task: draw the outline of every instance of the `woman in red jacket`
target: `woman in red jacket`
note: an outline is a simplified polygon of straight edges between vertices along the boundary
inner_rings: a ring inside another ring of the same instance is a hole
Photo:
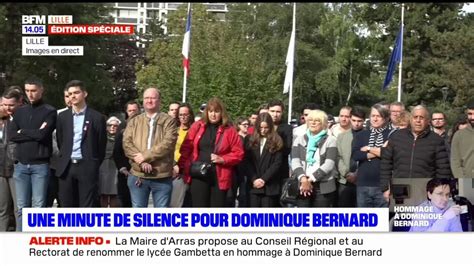
[[[232,125],[223,103],[219,98],[211,98],[208,102],[204,111],[202,119],[192,125],[180,149],[181,156],[178,162],[180,173],[184,175],[185,182],[190,183],[191,198],[193,207],[225,207],[226,197],[227,192],[232,186],[233,167],[243,159],[244,155],[243,144],[236,130]],[[207,172],[204,176],[197,175],[193,176],[190,170],[193,162],[211,163],[212,167]]]

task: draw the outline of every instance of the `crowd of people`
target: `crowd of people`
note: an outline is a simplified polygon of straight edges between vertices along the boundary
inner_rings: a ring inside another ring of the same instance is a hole
[[[17,86],[9,87],[2,95],[0,113],[0,170],[0,231],[6,231],[13,223],[20,232],[22,211],[26,207],[52,207],[55,201],[59,207],[148,207],[150,196],[155,207],[388,207],[392,178],[423,178],[427,179],[474,178],[474,101],[469,103],[464,114],[448,133],[446,117],[442,112],[431,112],[421,104],[407,111],[403,103],[397,102],[390,104],[379,103],[372,106],[367,121],[366,113],[360,108],[342,107],[337,118],[327,114],[316,103],[302,105],[299,125],[283,123],[285,106],[281,100],[272,100],[260,106],[256,112],[247,117],[231,118],[223,101],[215,96],[200,107],[196,116],[188,103],[171,102],[167,113],[161,111],[161,92],[152,86],[143,92],[143,107],[136,101],[129,101],[125,106],[126,122],[114,116],[107,117],[87,105],[87,89],[83,82],[76,80],[69,81],[64,88],[65,108],[57,110],[43,101],[45,89],[40,79],[32,78],[26,81],[23,89]],[[290,178],[298,179],[299,195],[295,204],[281,204],[282,183]],[[455,218],[459,208],[450,206]]]

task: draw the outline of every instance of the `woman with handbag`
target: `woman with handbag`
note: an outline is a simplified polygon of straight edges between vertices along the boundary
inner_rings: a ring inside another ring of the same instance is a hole
[[[232,125],[224,105],[219,98],[214,97],[209,100],[204,110],[202,119],[194,123],[189,130],[180,150],[181,156],[178,162],[180,173],[184,175],[185,182],[190,183],[191,199],[193,207],[225,207],[227,191],[232,187],[233,169],[244,157],[243,144],[236,130]]]
[[[328,117],[325,112],[318,110],[311,110],[306,118],[308,127],[306,134],[298,136],[293,143],[291,156],[292,158],[291,165],[293,172],[293,176],[300,181],[300,194],[297,203],[298,207],[331,207],[335,206],[336,196],[336,182],[337,172],[336,165],[337,153],[336,138],[327,133]]]
[[[263,113],[258,116],[255,126],[255,131],[250,135],[245,138],[245,156],[250,185],[250,207],[277,207],[280,191],[280,181],[277,175],[283,159],[282,149],[283,147],[283,141],[274,128],[272,117],[267,113]]]

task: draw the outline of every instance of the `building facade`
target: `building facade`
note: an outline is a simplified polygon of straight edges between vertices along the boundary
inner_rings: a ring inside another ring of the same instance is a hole
[[[163,22],[163,28],[165,35],[167,32],[167,18],[182,5],[187,5],[187,2],[178,3],[180,2],[166,3],[161,2],[157,3],[143,2],[134,3],[116,2],[110,4],[113,8],[111,15],[114,19],[114,24],[130,24],[136,26],[136,32],[140,35],[145,34],[153,21],[159,21]],[[216,13],[218,18],[221,20],[225,20],[225,15],[228,11],[226,3],[201,3],[207,7],[207,11]],[[144,43],[141,42],[138,44],[144,47]]]

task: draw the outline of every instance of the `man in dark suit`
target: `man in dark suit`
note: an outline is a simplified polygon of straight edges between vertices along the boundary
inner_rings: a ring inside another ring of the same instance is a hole
[[[99,168],[104,158],[107,139],[105,116],[93,109],[87,106],[86,102],[87,92],[82,81],[76,80],[71,80],[66,86],[72,106],[73,107],[63,112],[58,115],[57,130],[57,142],[59,150],[59,157],[56,172],[60,178],[59,183],[59,196],[62,207],[94,207],[98,206],[98,190]]]
[[[271,100],[268,104],[268,112],[271,116],[275,127],[278,134],[283,141],[282,157],[282,161],[276,178],[282,185],[285,180],[289,178],[290,174],[289,163],[289,156],[291,152],[292,143],[293,137],[293,131],[292,127],[288,124],[283,122],[282,120],[284,109],[284,105],[282,101],[278,100]]]

